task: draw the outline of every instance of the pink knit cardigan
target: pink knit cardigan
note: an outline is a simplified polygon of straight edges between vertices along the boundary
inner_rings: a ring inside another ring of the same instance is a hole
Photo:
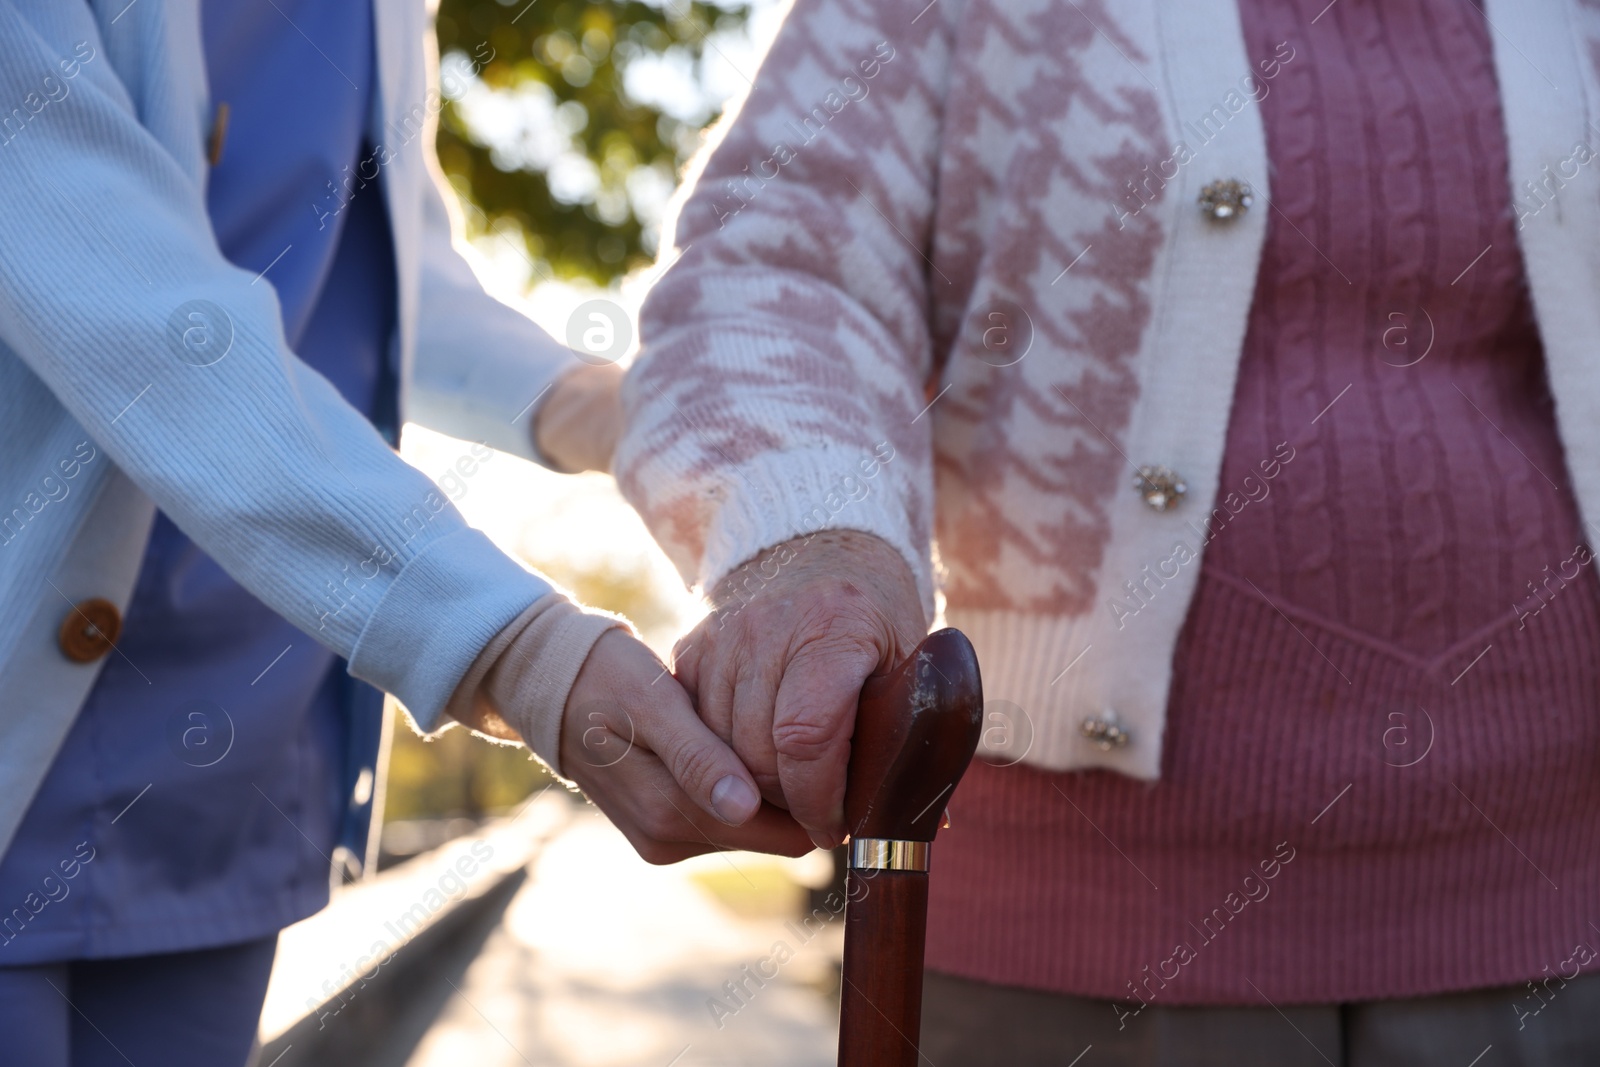
[[[1267,3],[1228,0],[801,2],[678,209],[668,267],[645,307],[618,477],[689,579],[711,582],[766,546],[825,525],[869,530],[893,542],[979,646],[990,703],[985,756],[958,793],[936,857],[929,965],[973,978],[1150,1004],[1372,999],[1559,976],[1598,957],[1582,909],[1600,883],[1596,862],[1600,609],[1581,538],[1600,496],[1600,312],[1599,218],[1582,115],[1595,107],[1595,6],[1487,4],[1494,38],[1468,5]],[[1254,200],[1224,220],[1199,208],[1205,186],[1228,178],[1250,185]],[[1127,743],[1101,749],[1082,727],[1118,729]],[[1123,775],[1049,773],[1089,766],[1162,781],[1152,789]],[[1558,407],[1543,392],[1540,334]],[[1519,284],[1525,262],[1537,328]]]
[[[615,458],[619,482],[690,582],[711,582],[768,546],[825,525],[868,530],[897,545],[921,580],[930,616],[940,593],[948,621],[970,633],[1010,723],[986,735],[1006,752],[1025,735],[1027,763],[1056,770],[1099,766],[1149,780],[1159,777],[1173,657],[1211,535],[1251,507],[1268,476],[1294,477],[1285,447],[1313,431],[1314,410],[1244,461],[1252,479],[1222,482],[1226,430],[1273,193],[1258,99],[1304,62],[1293,40],[1247,50],[1235,0],[939,0],[801,0],[787,18],[746,99],[716,133],[670,223],[666,269],[642,311],[640,358],[624,389],[630,425]],[[1534,6],[1489,0],[1513,174],[1561,197],[1519,230],[1558,407],[1556,418],[1580,506],[1600,516],[1600,299],[1600,199],[1576,194],[1563,163],[1600,106],[1592,51],[1572,41],[1600,40],[1600,9],[1572,0]],[[1232,178],[1254,189],[1253,205],[1221,221],[1196,206],[1206,185]],[[1127,743],[1103,749],[1084,733],[1114,721]],[[1185,492],[1157,494],[1140,470]]]

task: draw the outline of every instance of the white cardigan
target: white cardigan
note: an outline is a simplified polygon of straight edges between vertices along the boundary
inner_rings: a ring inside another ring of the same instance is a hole
[[[0,850],[4,849],[97,675],[100,663],[72,663],[57,646],[57,633],[73,604],[94,597],[127,606],[157,505],[234,576],[276,611],[351,661],[351,672],[399,696],[424,725],[432,724],[474,657],[498,631],[551,588],[470,529],[428,479],[395,456],[369,424],[285,346],[274,292],[221,257],[205,209],[206,140],[214,111],[205,84],[197,0],[0,0],[0,539]],[[485,294],[451,243],[448,213],[427,169],[439,96],[427,85],[429,25],[421,0],[374,0],[379,88],[367,136],[388,151],[381,171],[398,271],[398,351],[405,418],[529,458],[532,403],[566,364],[568,352],[521,315]],[[232,346],[219,362],[201,367],[181,359],[169,318],[196,299],[211,302],[231,320]],[[349,606],[330,612],[329,586],[343,586]]]
[[[989,697],[1019,707],[1033,727],[1028,762],[1054,769],[1105,767],[1150,780],[1158,776],[1173,653],[1201,568],[1182,559],[1168,566],[1158,591],[1128,619],[1123,588],[1163,561],[1218,504],[1221,454],[1273,191],[1259,109],[1225,104],[1252,72],[1235,0],[1109,0],[1086,27],[1056,0],[798,0],[742,109],[717,132],[713,151],[678,205],[670,247],[683,249],[642,309],[640,358],[625,387],[630,424],[615,459],[619,481],[686,576],[709,586],[765,548],[826,525],[866,529],[898,546],[918,576],[931,615],[937,589],[930,540],[935,516],[975,540],[985,521],[965,480],[981,469],[994,484],[984,501],[1024,534],[979,567],[940,544],[944,565],[971,589],[985,580],[1006,586],[995,596],[953,597],[946,618],[975,640]],[[1600,6],[1589,0],[1488,0],[1524,254],[1574,489],[1592,530],[1600,504],[1600,168],[1574,149],[1599,138]],[[987,411],[999,388],[963,319],[987,296],[1011,298],[1060,337],[1082,337],[1078,319],[1125,310],[1134,294],[1152,310],[1135,331],[1116,319],[1116,373],[1137,383],[1137,397],[1113,441],[1067,410],[1055,382],[1109,377],[1082,344],[1050,343],[1008,372],[1053,422],[1017,403],[1011,425],[941,411]],[[1147,271],[1065,273],[1090,240],[1107,244],[1090,255],[1145,262],[1117,244],[1119,204],[1105,177],[1070,182],[1058,172],[1195,141],[1194,122],[1227,106],[1216,131],[1136,220],[1157,232]],[[1189,486],[1183,506],[1158,512],[1130,487],[1128,464],[1171,465]],[[1202,185],[1233,176],[1254,186],[1255,207],[1221,226],[1195,206]],[[1015,430],[1028,461],[978,462],[984,437]],[[1093,549],[1067,558],[1057,531],[1074,523],[1106,532]],[[1083,731],[1114,713],[1133,741],[1104,750]],[[1524,183],[1544,181],[1549,167],[1564,185],[1536,215]],[[1039,164],[1040,144],[1062,145],[1067,156]],[[873,443],[889,442],[894,461],[872,462]],[[1019,158],[1034,166],[1025,182],[1006,167]],[[1040,608],[1056,591],[1071,609]],[[1039,34],[1070,22],[1071,39]],[[1025,265],[995,281],[1007,258]]]

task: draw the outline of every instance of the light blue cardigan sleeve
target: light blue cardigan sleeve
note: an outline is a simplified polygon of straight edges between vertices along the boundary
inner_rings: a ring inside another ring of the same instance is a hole
[[[465,258],[453,247],[451,213],[435,181],[424,181],[421,215],[420,293],[415,356],[407,384],[405,415],[408,420],[458,438],[482,442],[500,451],[549,466],[534,443],[531,423],[556,378],[575,364],[576,357],[529,318],[485,291]]]
[[[25,119],[0,133],[0,336],[125,472],[228,572],[284,617],[350,660],[352,673],[399,696],[425,727],[433,725],[458,680],[487,641],[550,588],[469,527],[430,481],[394,455],[363,417],[287,348],[272,287],[224,260],[209,227],[200,178],[146,127],[108,59],[81,62],[64,99],[47,96],[78,41],[100,42],[85,5],[59,5],[25,17],[14,3],[0,3],[0,118],[23,106]]]

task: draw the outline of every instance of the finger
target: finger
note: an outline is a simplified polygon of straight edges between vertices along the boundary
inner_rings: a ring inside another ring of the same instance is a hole
[[[737,664],[731,702],[731,745],[751,772],[765,800],[781,808],[787,808],[778,769],[778,758],[773,735],[774,704],[784,668],[782,648],[754,649]]]
[[[677,683],[652,686],[642,696],[643,703],[633,715],[641,744],[658,756],[677,785],[701,809],[729,826],[740,826],[754,817],[760,805],[760,795],[751,773],[732,750],[695,713],[684,690]]]
[[[671,671],[691,695],[696,693],[698,688],[698,667],[706,640],[706,622],[703,622],[675,643],[670,656]]]
[[[843,807],[850,743],[861,688],[868,676],[878,668],[882,654],[867,640],[844,639],[816,640],[800,647],[790,659],[776,694],[773,729],[780,778],[789,810],[820,848],[831,848],[845,836]]]
[[[680,641],[674,651],[673,673],[688,695],[693,709],[697,715],[721,741],[730,746],[733,742],[734,683],[730,653],[734,650],[730,642],[717,640],[719,636],[707,632],[713,621],[709,618]]]
[[[808,832],[785,810],[772,804],[763,804],[755,817],[744,826],[732,831],[737,837],[730,837],[727,842],[734,847],[751,851],[797,857],[813,851],[815,846]]]
[[[795,858],[814,851],[815,847],[807,832],[784,813],[767,805],[746,827],[729,828],[720,824],[705,837],[698,838],[693,842],[655,840],[639,832],[623,832],[642,859],[654,865],[673,864],[689,858],[714,852],[739,851],[760,853]],[[756,828],[756,822],[766,823],[769,814],[783,819],[782,825],[773,821],[772,828]],[[740,835],[737,842],[715,841],[719,832]]]
[[[717,849],[738,849],[794,856],[803,855],[814,848],[808,833],[783,810],[765,804],[743,826],[733,827],[702,812],[681,789],[661,761],[651,753],[637,748],[630,759],[610,770],[611,787],[603,791],[610,797],[628,797],[621,812],[606,811],[620,825],[624,826],[636,848],[652,862],[676,862],[671,858],[656,860],[657,855],[668,856],[677,846],[688,845],[701,852]],[[649,856],[641,845],[647,842],[655,846]]]
[[[785,811],[770,804],[762,804],[755,815],[742,826],[732,827],[705,815],[692,805],[681,791],[674,788],[660,792],[660,796],[677,813],[678,821],[670,826],[654,826],[667,842],[699,845],[722,850],[736,850],[778,854],[793,857],[807,854],[815,847],[810,834]]]

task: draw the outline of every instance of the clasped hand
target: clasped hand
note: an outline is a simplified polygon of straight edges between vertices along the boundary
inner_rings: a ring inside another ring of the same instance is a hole
[[[761,554],[756,584],[738,570],[712,592],[713,611],[676,645],[671,676],[644,646],[620,630],[603,636],[580,674],[563,717],[562,768],[620,828],[645,860],[668,863],[717,848],[738,848],[792,855],[838,844],[844,837],[843,799],[857,701],[865,679],[898,663],[925,634],[927,622],[911,570],[896,550],[873,535],[839,530],[797,539]]]

